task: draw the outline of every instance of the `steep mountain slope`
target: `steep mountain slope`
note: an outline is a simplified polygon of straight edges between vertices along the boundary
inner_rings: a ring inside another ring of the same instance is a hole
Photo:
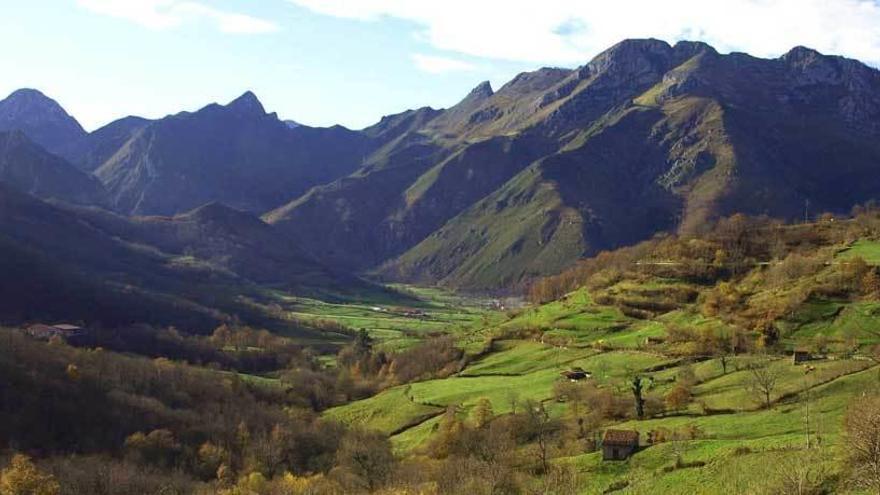
[[[496,91],[487,83],[480,84],[458,104],[446,110],[423,108],[389,116],[359,133],[339,127],[320,129],[291,125],[266,112],[251,92],[225,106],[215,105],[153,121],[131,118],[115,122],[65,147],[64,155],[87,171],[94,170],[111,195],[111,205],[123,214],[174,216],[214,201],[258,215],[301,247],[306,256],[348,271],[370,271],[394,279],[429,281],[470,288],[495,288],[559,270],[584,255],[640,241],[662,231],[696,232],[717,217],[739,211],[791,219],[807,212],[843,211],[880,193],[880,73],[864,64],[798,47],[778,59],[760,59],[737,53],[721,55],[705,43],[628,40],[615,45],[578,69],[545,68],[519,75]]]
[[[60,153],[68,146],[84,137],[86,133],[77,121],[72,117],[55,101],[36,90],[30,89],[19,89],[0,102],[0,131],[22,131],[32,140],[46,149],[54,153]]]
[[[102,205],[107,202],[106,192],[100,182],[94,177],[77,169],[63,159],[46,151],[34,143],[21,131],[0,132],[0,181],[23,191],[42,198],[51,198],[79,204]]]
[[[65,146],[60,153],[75,165],[84,170],[92,172],[109,159],[128,141],[152,121],[139,117],[129,116],[110,123]]]
[[[681,42],[673,46],[658,40],[629,40],[614,46],[578,70],[546,69],[521,75],[496,92],[483,83],[458,105],[407,132],[366,161],[368,165],[350,177],[314,191],[265,217],[281,228],[314,233],[303,245],[318,255],[365,270],[395,256],[378,273],[396,279],[432,281],[473,288],[491,288],[558,270],[583,255],[639,241],[663,230],[695,231],[716,217],[738,211],[790,218],[803,214],[805,200],[814,211],[841,211],[880,194],[880,126],[880,73],[860,63],[798,47],[775,61],[738,54],[722,55],[703,43]],[[355,210],[347,200],[379,197],[369,208]]]
[[[369,139],[361,134],[338,126],[324,129],[301,126],[292,129],[273,114],[267,114],[255,96],[250,91],[226,106],[212,104],[194,113],[182,113],[153,122],[138,130],[109,158],[95,172],[110,191],[114,205],[120,212],[138,214],[176,214],[213,201],[220,201],[233,207],[249,211],[263,212],[305,192],[311,187],[351,173],[360,165],[369,148]]]
[[[543,69],[534,74],[519,77],[494,94],[487,83],[481,84],[456,106],[441,112],[427,108],[385,118],[377,125],[364,131],[387,141],[367,159],[364,167],[351,176],[313,190],[306,195],[266,215],[267,220],[283,229],[310,234],[301,240],[306,249],[334,263],[354,269],[370,267],[404,251],[441,226],[446,221],[494,190],[538,158],[552,150],[552,143],[537,134],[499,135],[489,138],[471,138],[471,134],[479,133],[482,122],[478,119],[469,120],[468,115],[483,112],[487,99],[494,97],[503,102],[515,102],[535,91],[536,81],[558,80],[561,70]],[[350,249],[355,242],[359,249]]]

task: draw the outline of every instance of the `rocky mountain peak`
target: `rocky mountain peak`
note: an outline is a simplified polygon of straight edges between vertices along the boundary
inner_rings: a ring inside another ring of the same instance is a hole
[[[702,53],[717,54],[717,51],[710,45],[703,42],[682,40],[677,42],[673,47],[673,52],[679,60],[686,60]]]
[[[14,91],[4,100],[0,102],[0,120],[21,119],[35,120],[40,119],[46,120],[51,119],[75,121],[57,102],[35,89],[24,88]],[[78,123],[74,124],[79,127]]]
[[[72,117],[54,100],[35,89],[19,89],[0,102],[0,130],[18,130],[23,132],[32,140],[51,151],[56,152],[84,137],[86,133],[77,121]]]
[[[792,65],[805,65],[813,63],[824,56],[816,50],[803,46],[796,46],[783,55],[782,55],[781,59]]]
[[[266,115],[266,112],[262,104],[257,97],[252,91],[246,91],[246,92],[228,104],[225,108],[244,114]]]
[[[590,76],[604,73],[625,75],[633,77],[648,73],[662,73],[691,58],[701,53],[718,53],[709,45],[702,42],[680,41],[673,47],[664,41],[655,39],[629,39],[621,42],[601,53],[581,70],[581,76]]]
[[[494,92],[490,82],[488,81],[483,81],[470,92],[469,95],[475,97],[483,99],[490,97],[494,94]]]

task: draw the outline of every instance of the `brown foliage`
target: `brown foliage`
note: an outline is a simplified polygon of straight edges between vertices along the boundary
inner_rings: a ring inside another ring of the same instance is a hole
[[[880,396],[867,396],[855,399],[850,403],[844,420],[845,436],[845,451],[851,480],[857,487],[876,492],[880,487]]]

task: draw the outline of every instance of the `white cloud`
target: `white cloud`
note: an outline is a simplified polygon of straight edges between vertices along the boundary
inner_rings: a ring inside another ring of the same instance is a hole
[[[96,13],[132,21],[149,28],[158,30],[175,28],[189,21],[201,20],[211,22],[220,32],[235,34],[252,34],[274,32],[280,28],[273,22],[244,14],[223,11],[203,3],[193,1],[171,0],[76,0],[79,6]]]
[[[420,54],[414,54],[412,58],[416,66],[422,71],[434,74],[440,74],[452,72],[471,71],[477,69],[473,64],[460,60],[443,57]]]
[[[827,53],[844,55],[875,63],[880,62],[880,5],[877,0],[546,0],[540,2],[515,0],[288,0],[296,4],[322,14],[369,21],[390,17],[414,22],[421,36],[436,48],[472,56],[539,63],[579,64],[622,39],[654,37],[670,41],[689,39],[706,41],[722,51],[744,51],[757,56],[777,56],[797,45],[805,45]]]

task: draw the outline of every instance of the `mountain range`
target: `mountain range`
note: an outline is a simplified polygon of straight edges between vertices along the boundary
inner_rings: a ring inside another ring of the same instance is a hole
[[[314,128],[278,118],[249,91],[227,105],[215,104],[155,120],[127,117],[88,134],[58,104],[34,90],[19,90],[1,103],[0,181],[43,199],[101,207],[114,213],[67,205],[64,211],[98,224],[116,238],[161,235],[147,243],[179,254],[181,239],[198,239],[191,222],[232,222],[243,243],[230,254],[227,268],[258,283],[298,282],[298,273],[368,273],[381,279],[440,284],[472,290],[508,289],[537,276],[558,272],[581,257],[643,240],[661,232],[698,232],[718,217],[740,212],[792,219],[824,211],[841,212],[878,196],[880,184],[880,72],[860,62],[799,47],[774,60],[739,53],[721,54],[705,43],[627,39],[575,69],[545,68],[519,75],[497,90],[482,82],[453,107],[441,110],[426,107],[388,116],[367,129]],[[272,268],[252,267],[252,253],[271,244]],[[229,246],[223,235],[195,250],[208,259],[219,244]],[[285,255],[300,260],[284,269]]]

